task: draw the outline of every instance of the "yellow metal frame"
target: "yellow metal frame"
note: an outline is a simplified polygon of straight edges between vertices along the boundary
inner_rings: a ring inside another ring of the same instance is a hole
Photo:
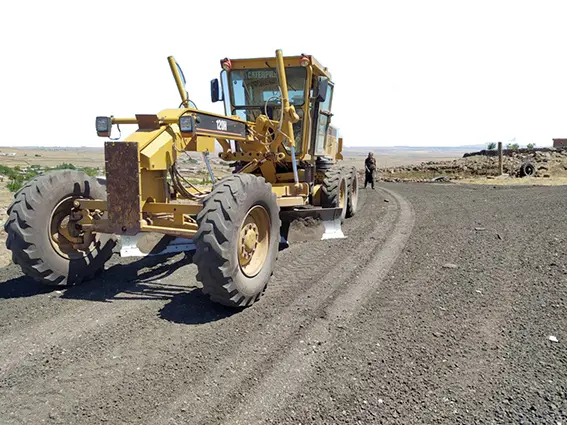
[[[275,122],[262,115],[254,122],[247,122],[238,117],[200,111],[189,107],[189,99],[175,60],[169,56],[168,61],[182,101],[183,108],[161,110],[157,115],[138,115],[134,118],[129,117],[123,118],[111,117],[111,124],[138,124],[138,129],[125,138],[124,142],[136,143],[138,150],[140,213],[139,230],[163,233],[191,238],[197,231],[195,217],[203,207],[199,202],[171,203],[166,183],[167,173],[178,158],[179,154],[185,151],[213,153],[217,141],[223,150],[219,155],[225,161],[241,161],[248,164],[238,172],[259,173],[272,185],[272,190],[277,196],[279,207],[291,207],[305,205],[311,200],[319,200],[319,185],[310,188],[309,184],[301,181],[305,176],[304,170],[298,170],[299,179],[296,183],[293,172],[277,173],[276,166],[277,162],[291,163],[291,157],[282,145],[286,138],[290,146],[301,144],[301,154],[297,156],[297,160],[315,161],[308,152],[312,126],[310,111],[312,100],[309,96],[314,78],[320,76],[331,78],[331,74],[312,56],[307,56],[305,100],[303,107],[303,141],[294,140],[293,124],[300,120],[294,107],[289,101],[285,68],[299,65],[303,56],[284,57],[281,50],[277,50],[275,57],[231,60],[232,69],[261,68],[269,67],[276,68],[281,90],[283,117],[282,122]],[[196,128],[193,134],[182,134],[179,125],[180,118],[185,115],[191,115],[196,118],[199,113],[221,120],[229,118],[235,122],[244,124],[247,130],[245,136],[207,129]],[[100,200],[79,200],[76,208],[82,211],[83,218],[80,223],[86,228],[102,232],[108,229],[108,220],[103,217],[108,208],[107,202]],[[330,143],[331,155],[336,159],[342,159],[342,139]],[[241,151],[232,151],[230,140],[237,142]]]

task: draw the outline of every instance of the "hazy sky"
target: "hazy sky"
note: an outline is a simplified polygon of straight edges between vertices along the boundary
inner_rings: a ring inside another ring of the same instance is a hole
[[[210,103],[209,82],[220,74],[220,59],[274,55],[279,47],[287,55],[311,53],[332,72],[335,87],[333,123],[338,126],[346,146],[436,145],[441,146],[484,143],[515,138],[522,144],[534,141],[538,146],[550,145],[553,137],[567,137],[567,1],[368,1],[209,1],[101,1],[92,2],[50,1],[4,2],[0,19],[0,100],[3,127],[1,145],[51,145],[102,146],[105,139],[96,137],[94,121],[96,115],[132,116],[136,113],[153,113],[179,105],[180,100],[166,58],[172,54],[181,65],[187,78],[190,97],[201,109],[222,113],[222,105]],[[136,128],[123,126],[123,137]]]

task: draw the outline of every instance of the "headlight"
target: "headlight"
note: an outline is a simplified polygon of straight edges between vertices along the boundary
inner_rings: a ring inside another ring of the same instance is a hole
[[[187,134],[194,133],[195,129],[195,121],[193,116],[189,115],[184,115],[179,118],[179,124],[180,130],[182,134]]]
[[[96,130],[99,137],[110,137],[111,130],[112,124],[112,119],[109,117],[104,117],[98,116],[100,117],[96,117]]]

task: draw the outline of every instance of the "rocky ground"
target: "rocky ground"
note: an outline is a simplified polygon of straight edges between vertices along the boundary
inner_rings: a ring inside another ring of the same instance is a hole
[[[378,169],[377,174],[381,180],[393,182],[405,181],[418,182],[428,182],[435,178],[443,177],[447,180],[459,180],[482,176],[497,176],[499,171],[499,161],[495,151],[483,151],[475,153],[466,154],[462,158],[443,161],[427,161],[415,166],[403,166]],[[546,178],[567,176],[567,150],[557,150],[550,148],[536,150],[523,149],[516,151],[506,151],[503,157],[503,172],[510,177],[522,177],[520,169],[523,164],[529,163],[534,166],[534,177],[541,177]]]
[[[450,424],[503,423],[566,424],[567,418],[567,262],[566,245],[567,225],[561,218],[566,208],[567,187],[524,188],[448,185],[380,184],[375,191],[362,189],[360,212],[343,226],[347,239],[296,243],[281,252],[275,275],[262,301],[239,313],[211,304],[199,291],[191,258],[180,254],[160,264],[156,258],[136,262],[114,259],[100,279],[80,287],[53,292],[26,279],[14,265],[0,271],[0,423],[163,424],[332,424]]]

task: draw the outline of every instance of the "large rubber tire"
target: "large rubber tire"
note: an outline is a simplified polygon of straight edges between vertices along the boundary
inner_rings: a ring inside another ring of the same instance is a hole
[[[260,299],[273,273],[279,250],[281,220],[279,216],[280,211],[276,196],[271,189],[271,185],[262,178],[248,174],[235,174],[220,181],[203,202],[203,209],[197,216],[198,230],[194,239],[196,250],[194,261],[198,268],[197,280],[203,284],[203,292],[209,296],[212,301],[230,307],[248,307]],[[265,211],[267,236],[265,259],[258,263],[260,268],[256,273],[247,275],[240,259],[239,250],[241,246],[241,229],[245,220],[254,207],[256,211]]]
[[[99,234],[90,246],[88,252],[76,251],[65,254],[55,249],[51,234],[51,218],[55,209],[63,200],[81,198],[106,199],[105,188],[95,179],[82,172],[73,170],[56,170],[37,177],[29,182],[14,195],[14,200],[8,210],[8,219],[4,226],[7,235],[6,246],[12,253],[12,261],[19,266],[26,275],[41,283],[53,286],[71,286],[89,280],[104,268],[104,264],[112,255],[116,240],[112,235]]]
[[[521,165],[519,172],[520,177],[527,177],[534,176],[535,174],[535,168],[533,164],[529,162],[526,162]]]
[[[349,171],[348,180],[349,185],[347,205],[346,217],[349,218],[355,215],[357,210],[358,202],[359,185],[357,169],[353,166]]]
[[[348,176],[343,167],[335,166],[326,172],[322,183],[321,192],[321,205],[325,208],[333,208],[342,207],[341,221],[344,221],[347,212],[348,192]]]

